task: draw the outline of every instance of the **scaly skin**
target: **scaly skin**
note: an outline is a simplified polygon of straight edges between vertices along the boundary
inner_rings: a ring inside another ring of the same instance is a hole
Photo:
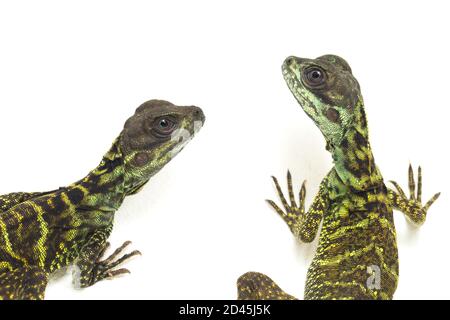
[[[423,207],[421,202],[422,178],[420,166],[418,175],[417,194],[411,165],[409,169],[409,200],[397,183],[393,182],[396,191],[387,188],[375,163],[369,141],[367,122],[360,87],[349,66],[342,58],[330,54],[314,59],[291,57],[285,60],[282,68],[284,77],[291,91],[303,109],[322,132],[327,142],[327,149],[332,154],[334,166],[323,180],[310,209],[305,212],[305,182],[301,187],[298,206],[293,192],[291,173],[287,174],[289,202],[285,199],[277,180],[273,177],[284,211],[271,200],[267,201],[286,222],[295,236],[304,242],[312,242],[323,220],[317,251],[308,271],[304,299],[391,299],[396,289],[398,280],[398,259],[395,228],[392,208],[402,211],[411,222],[419,226],[425,221],[427,210],[440,194],[434,195]],[[238,299],[292,299],[293,297],[285,293],[268,277],[262,274],[249,272],[238,279]]]
[[[126,242],[105,260],[100,260],[109,245],[107,241],[113,226],[114,215],[126,196],[134,194],[139,191],[148,180],[176,155],[201,127],[204,121],[203,111],[196,107],[180,107],[161,100],[151,100],[141,105],[133,116],[127,120],[123,130],[110,149],[104,156],[100,164],[84,178],[66,187],[43,193],[12,193],[0,196],[0,299],[43,299],[49,276],[57,270],[69,265],[74,265],[74,285],[81,287],[88,287],[101,280],[130,272],[126,269],[115,269],[118,265],[133,256],[140,254],[137,250],[117,258],[130,242]]]

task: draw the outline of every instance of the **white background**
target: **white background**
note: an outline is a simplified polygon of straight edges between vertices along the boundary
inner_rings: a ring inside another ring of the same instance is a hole
[[[114,247],[129,239],[144,254],[126,264],[132,274],[110,281],[104,281],[84,290],[73,290],[69,275],[49,283],[47,299],[236,299],[235,282],[239,275],[250,270],[268,273],[287,292],[302,298],[307,267],[313,256],[315,245],[297,243],[282,220],[264,202],[265,198],[276,198],[270,178],[273,174],[283,179],[289,167],[298,185],[306,178],[308,204],[332,164],[320,132],[299,107],[284,83],[280,69],[282,61],[290,54],[311,58],[330,53],[341,55],[350,63],[364,94],[375,158],[386,180],[396,179],[406,190],[407,164],[422,165],[424,176],[424,198],[442,190],[442,196],[431,209],[425,225],[419,231],[409,227],[400,213],[395,213],[400,260],[400,280],[395,299],[450,298],[448,287],[450,209],[447,184],[450,179],[448,166],[450,49],[448,43],[449,7],[445,1],[305,1],[38,1],[17,1],[0,4],[0,135],[2,139],[0,193],[49,190],[76,181],[97,165],[126,120],[140,103],[152,98],[166,99],[176,104],[194,104],[203,107],[207,120],[200,134],[137,195],[127,199],[118,212],[111,241]]]

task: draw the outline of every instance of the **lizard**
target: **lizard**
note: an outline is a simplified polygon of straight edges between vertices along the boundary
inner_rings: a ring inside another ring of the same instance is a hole
[[[103,256],[109,245],[107,240],[112,230],[115,213],[127,196],[135,194],[187,144],[203,125],[205,118],[202,110],[195,106],[178,106],[164,100],[150,100],[139,106],[134,113],[125,123],[123,129],[110,148],[103,157],[99,165],[80,180],[65,187],[46,192],[16,192],[0,196],[0,299],[44,299],[46,287],[50,277],[57,271],[69,266],[73,266],[74,286],[82,288],[88,287],[104,279],[109,279],[129,272],[129,270],[117,267],[132,257],[141,253],[137,250],[121,255],[130,242],[126,242],[104,260]]]
[[[305,210],[306,181],[301,185],[298,204],[294,193],[291,172],[287,172],[288,202],[285,197],[277,179],[272,177],[284,210],[272,200],[265,200],[285,221],[296,238],[305,243],[311,243],[319,232],[318,246],[307,272],[304,294],[304,299],[392,299],[397,286],[399,269],[396,234],[393,216],[393,209],[402,211],[408,220],[418,227],[425,222],[428,210],[441,193],[437,193],[422,206],[422,170],[418,167],[418,181],[416,185],[411,164],[408,171],[409,198],[397,182],[391,181],[394,188],[388,188],[385,184],[381,173],[375,162],[369,140],[367,119],[360,87],[348,63],[342,58],[335,55],[325,55],[314,59],[290,56],[283,62],[282,73],[289,89],[303,110],[320,130],[326,141],[326,148],[332,155],[333,167],[323,179],[309,210]],[[297,299],[285,292],[267,275],[256,272],[248,272],[237,279],[238,299]]]

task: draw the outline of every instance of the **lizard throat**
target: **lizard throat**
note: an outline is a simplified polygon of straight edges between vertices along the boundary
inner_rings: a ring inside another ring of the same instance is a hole
[[[116,139],[109,151],[104,155],[99,165],[94,169],[84,178],[69,187],[80,189],[83,193],[83,197],[79,204],[81,206],[85,206],[91,208],[96,208],[105,211],[114,211],[118,209],[126,195],[124,173],[124,167],[122,155],[118,143],[118,139]]]
[[[375,162],[368,138],[367,130],[363,131],[357,127],[353,127],[349,129],[339,145],[330,147],[336,171],[342,181],[348,186],[355,190],[361,191],[370,190],[375,186],[379,186],[383,181],[381,174],[377,168]]]

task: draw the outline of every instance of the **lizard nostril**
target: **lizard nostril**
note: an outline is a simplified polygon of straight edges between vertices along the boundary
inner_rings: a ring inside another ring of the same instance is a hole
[[[285,64],[289,66],[290,65],[292,64],[294,59],[292,58],[294,57],[289,57],[285,60]]]
[[[203,112],[200,108],[196,107],[195,106],[194,112],[193,114],[195,119],[198,119],[202,121],[203,122],[205,121],[205,117]]]

